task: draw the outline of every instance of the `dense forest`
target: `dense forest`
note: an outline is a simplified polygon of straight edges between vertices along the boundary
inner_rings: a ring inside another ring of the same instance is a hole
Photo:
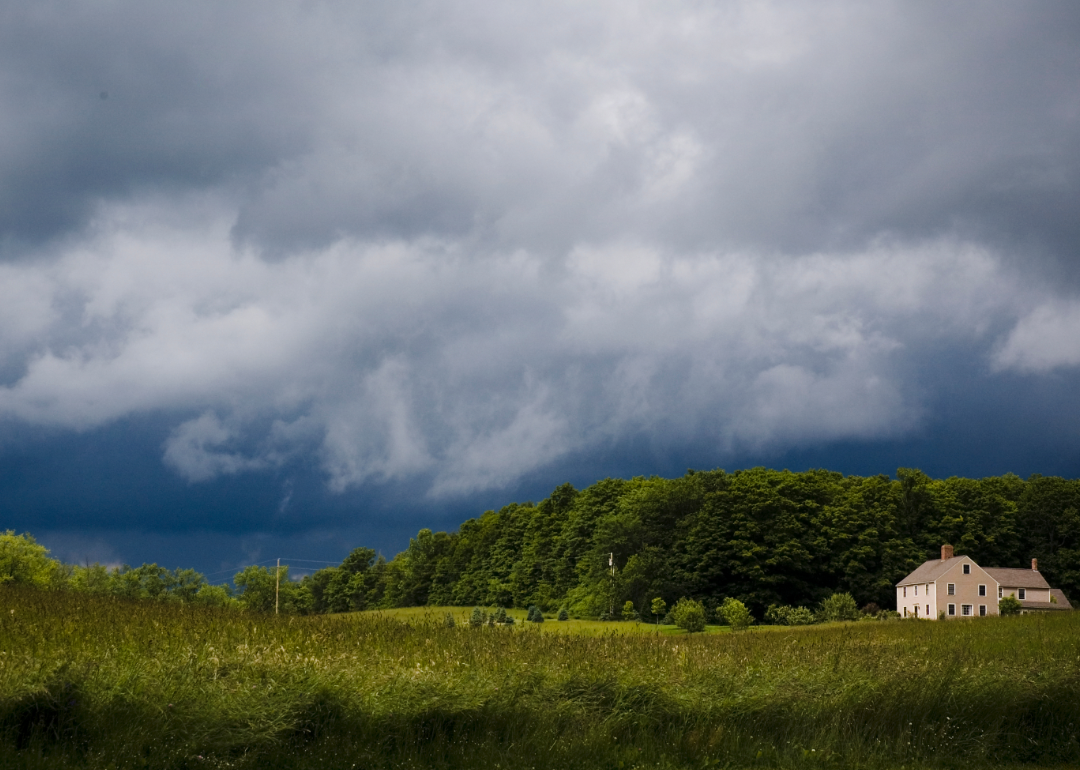
[[[340,567],[322,570],[304,579],[308,605],[315,612],[420,605],[495,605],[555,609],[564,606],[580,616],[598,616],[628,600],[647,618],[651,598],[662,597],[670,604],[682,596],[696,598],[711,609],[728,597],[738,598],[760,617],[769,604],[811,606],[835,592],[848,592],[861,604],[875,603],[891,610],[895,605],[894,584],[926,559],[937,558],[942,542],[986,566],[1023,567],[1035,556],[1047,581],[1074,597],[1080,594],[1080,481],[1041,476],[931,479],[918,470],[900,469],[896,478],[847,476],[818,469],[800,473],[757,468],[738,471],[689,472],[681,478],[606,479],[580,491],[565,483],[539,504],[512,504],[464,522],[456,533],[420,531],[406,550],[387,563],[369,549],[356,549]]]
[[[512,504],[464,522],[455,534],[421,529],[405,551],[388,561],[369,548],[355,548],[340,566],[321,570],[298,580],[281,580],[280,603],[282,612],[323,613],[409,606],[437,605],[566,608],[574,615],[596,617],[631,600],[641,617],[650,618],[650,600],[661,596],[669,606],[682,597],[695,598],[711,610],[729,596],[745,603],[759,619],[769,605],[812,606],[836,592],[850,593],[859,604],[895,608],[894,583],[948,543],[985,566],[1024,567],[1034,556],[1049,583],[1080,599],[1080,481],[1043,476],[932,479],[918,470],[900,469],[896,478],[847,476],[819,469],[800,473],[756,468],[737,471],[689,472],[681,478],[605,479],[580,491],[565,483],[539,503]],[[44,548],[10,533],[0,538],[0,583],[14,580],[124,596],[236,606],[262,611],[275,609],[275,569],[251,566],[234,576],[233,587],[210,585],[194,570],[170,571],[152,564],[108,570],[100,566],[61,565],[46,558]],[[15,567],[17,550],[34,555],[36,566]]]

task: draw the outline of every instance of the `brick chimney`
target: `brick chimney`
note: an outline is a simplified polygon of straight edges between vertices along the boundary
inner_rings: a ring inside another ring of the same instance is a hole
[[[941,559],[942,561],[953,558],[953,546],[948,544],[941,545]]]
[[[1032,558],[1031,563],[1031,569],[1034,571],[1038,571],[1037,563],[1037,559],[1036,558]]]

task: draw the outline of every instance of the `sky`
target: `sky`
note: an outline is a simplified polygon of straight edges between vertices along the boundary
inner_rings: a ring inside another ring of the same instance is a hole
[[[513,501],[540,500],[560,483],[758,465],[871,475],[914,466],[933,476],[1080,475],[1080,7],[1074,2],[737,2],[602,0],[592,2],[204,0],[149,4],[131,0],[0,2],[0,528],[30,532],[63,560],[193,567],[222,580],[239,566],[277,557],[311,569],[366,544],[392,557],[420,527],[453,530],[465,519]]]

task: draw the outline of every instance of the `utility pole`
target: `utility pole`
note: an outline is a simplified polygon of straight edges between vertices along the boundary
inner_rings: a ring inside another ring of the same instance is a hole
[[[275,614],[278,614],[279,610],[279,599],[280,577],[280,558],[278,558],[275,576],[276,580],[275,585]]]
[[[614,583],[615,569],[613,557],[613,553],[609,553],[609,565],[611,569],[611,583],[609,595],[609,618],[614,621]]]

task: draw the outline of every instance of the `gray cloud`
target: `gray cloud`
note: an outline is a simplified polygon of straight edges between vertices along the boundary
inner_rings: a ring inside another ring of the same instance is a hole
[[[924,421],[934,384],[914,373],[945,348],[976,352],[993,372],[1041,373],[1080,365],[1076,283],[1080,230],[1080,15],[1071,4],[633,3],[533,5],[196,3],[173,9],[117,3],[101,9],[60,2],[8,9],[0,33],[0,333],[0,417],[67,430],[93,430],[131,415],[180,414],[162,449],[163,463],[193,483],[316,457],[332,490],[415,478],[421,493],[440,498],[504,486],[551,463],[641,434],[716,445],[718,457],[840,440],[898,437]]]

